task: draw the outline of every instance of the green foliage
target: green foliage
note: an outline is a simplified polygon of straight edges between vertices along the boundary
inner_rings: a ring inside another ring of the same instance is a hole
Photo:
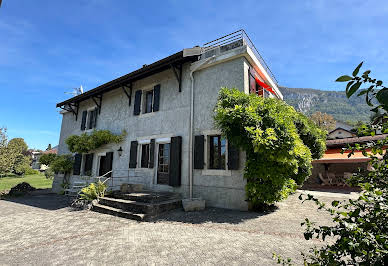
[[[68,173],[72,170],[74,161],[73,156],[70,154],[66,154],[68,155],[58,155],[55,160],[51,162],[50,166],[52,170],[56,173]]]
[[[91,134],[85,133],[78,135],[72,135],[66,139],[66,143],[68,147],[71,152],[82,153],[87,153],[109,143],[117,143],[122,142],[127,134],[125,130],[119,135],[115,135],[108,130],[94,130]]]
[[[14,151],[15,153],[20,154],[27,152],[28,146],[25,142],[23,138],[14,138],[10,140],[8,144],[8,147]]]
[[[386,151],[388,144],[388,138],[371,143],[363,144],[357,144],[350,148],[349,158],[356,151],[361,151],[363,155],[370,158],[371,170],[361,170],[351,177],[348,184],[361,186],[362,191],[356,200],[333,201],[329,207],[311,195],[299,196],[302,201],[310,200],[314,201],[320,209],[325,210],[332,216],[333,224],[326,226],[316,226],[307,218],[303,224],[307,227],[304,235],[307,240],[319,238],[324,241],[330,237],[332,242],[324,247],[311,249],[308,255],[304,254],[305,265],[388,265],[388,155]],[[362,84],[372,84],[369,88],[359,93],[358,96],[365,95],[367,104],[373,107],[371,111],[376,112],[383,109],[382,117],[387,117],[387,111],[386,98],[377,96],[380,91],[387,90],[382,87],[382,81],[378,81],[369,77],[370,70],[364,72],[361,77],[357,76],[362,64],[361,62],[353,72],[353,78],[346,80],[340,77],[337,81],[349,81],[346,88],[346,92],[349,98],[355,93]],[[382,118],[376,125],[367,125],[366,128],[378,127],[383,128],[388,127]],[[377,101],[376,107],[371,100],[374,96]],[[284,264],[290,262],[282,259],[277,261]],[[353,87],[357,83],[361,84]]]
[[[43,164],[44,165],[48,166],[56,159],[57,155],[54,153],[49,153],[45,154],[42,154],[39,159],[39,163]]]
[[[82,188],[80,194],[79,193],[80,199],[84,200],[91,201],[98,198],[99,197],[103,197],[105,193],[107,187],[108,186],[100,181],[96,182],[98,183],[93,183],[89,184],[89,186]]]
[[[25,175],[39,175],[40,173],[38,170],[34,169],[33,169],[30,167],[29,167],[25,169]]]
[[[53,179],[54,177],[54,172],[50,167],[46,169],[44,173],[45,177],[48,179]]]
[[[30,158],[20,153],[20,154],[17,155],[14,161],[13,166],[12,172],[17,175],[24,175],[29,168],[30,170]]]
[[[0,176],[6,175],[10,172],[11,172],[15,157],[15,153],[8,147],[8,140],[6,132],[6,128],[0,128]]]
[[[325,132],[319,129],[315,124],[302,114],[296,112],[294,108],[277,99],[257,97],[256,95],[248,95],[236,89],[223,88],[220,92],[218,101],[215,110],[214,118],[217,126],[230,143],[245,150],[247,158],[245,167],[244,176],[247,180],[246,191],[248,200],[255,206],[272,203],[284,199],[311,174],[311,164],[312,158],[320,158],[325,150]]]

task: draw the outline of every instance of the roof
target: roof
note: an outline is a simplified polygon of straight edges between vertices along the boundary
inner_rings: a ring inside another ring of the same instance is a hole
[[[338,127],[328,133],[328,135],[329,135],[334,132],[338,130],[343,130],[349,133],[353,134],[355,133],[350,131],[350,130],[340,127]]]
[[[347,144],[358,143],[364,143],[368,142],[373,141],[384,139],[387,137],[388,137],[388,134],[382,134],[380,135],[371,136],[357,137],[348,138],[338,139],[328,140],[326,141],[326,145],[327,147],[344,146]]]
[[[92,97],[98,96],[104,93],[118,88],[126,85],[132,82],[163,71],[169,68],[173,65],[180,64],[187,62],[190,62],[198,60],[198,54],[189,50],[195,50],[195,48],[190,49],[185,49],[181,51],[164,58],[149,65],[145,65],[141,68],[108,82],[86,92],[81,94],[59,103],[57,103],[56,107],[61,107],[69,104],[78,103]]]

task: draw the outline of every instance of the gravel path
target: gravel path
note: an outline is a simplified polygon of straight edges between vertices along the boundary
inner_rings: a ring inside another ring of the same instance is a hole
[[[319,241],[305,241],[300,223],[307,217],[322,224],[330,223],[329,217],[322,212],[318,212],[312,203],[301,203],[297,198],[300,193],[297,193],[285,201],[278,204],[278,209],[273,212],[265,214],[242,212],[211,208],[199,213],[186,213],[180,210],[172,211],[161,216],[154,222],[139,222],[88,211],[75,211],[67,207],[68,203],[66,197],[50,194],[43,194],[14,199],[7,201],[0,199],[0,265],[54,265],[149,264],[232,264],[241,265],[252,264],[269,265],[274,264],[272,257],[273,251],[300,262],[300,252],[315,244],[322,245]],[[347,198],[349,194],[314,192],[325,201]]]

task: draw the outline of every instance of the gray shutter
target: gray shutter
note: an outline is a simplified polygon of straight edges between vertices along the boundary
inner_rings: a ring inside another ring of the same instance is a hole
[[[131,142],[130,153],[130,157],[129,168],[136,168],[137,164],[137,149],[138,143],[137,141],[133,141]]]
[[[240,152],[238,148],[235,147],[229,143],[228,144],[228,169],[231,170],[238,170],[239,168],[239,156]]]
[[[82,158],[82,154],[77,154],[79,153],[75,154],[73,166],[73,175],[80,175],[81,164]]]
[[[106,173],[112,170],[113,162],[113,152],[107,152],[106,154],[105,163],[104,161],[105,165],[104,167],[105,173]],[[106,175],[106,177],[109,177],[113,174],[109,173],[111,174]]]
[[[199,136],[195,136],[194,149],[194,169],[204,169],[204,135],[197,135]]]
[[[94,154],[93,153],[91,154],[86,154],[85,159],[84,171],[85,173],[89,171],[92,171],[93,162],[93,158]]]
[[[176,137],[172,137],[171,139],[170,150],[170,159],[169,180],[169,185],[172,186],[177,187],[181,185],[181,168],[182,146],[182,139],[181,135]]]
[[[141,102],[142,92],[143,91],[140,90],[136,91],[135,96],[134,111],[134,115],[139,115],[141,110]]]
[[[150,154],[149,157],[150,155],[149,162],[149,168],[153,168],[154,166],[155,149],[155,139],[151,139],[150,144],[150,151],[149,149]]]
[[[85,130],[86,126],[87,112],[88,111],[83,111],[82,114],[81,129],[82,131]]]
[[[97,124],[98,109],[99,108],[95,108],[94,111],[94,119],[93,128],[96,128]]]
[[[161,88],[160,84],[159,84],[154,87],[154,93],[153,106],[153,110],[154,112],[159,111],[160,101],[160,86]]]

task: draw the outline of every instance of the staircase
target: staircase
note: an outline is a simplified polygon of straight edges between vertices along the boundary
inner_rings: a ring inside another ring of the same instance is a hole
[[[163,212],[182,207],[182,200],[180,194],[169,192],[163,192],[145,191],[128,193],[124,193],[117,191],[108,196],[100,197],[98,203],[93,205],[92,210],[98,212],[135,220],[140,221],[145,221],[154,218],[158,215]]]

